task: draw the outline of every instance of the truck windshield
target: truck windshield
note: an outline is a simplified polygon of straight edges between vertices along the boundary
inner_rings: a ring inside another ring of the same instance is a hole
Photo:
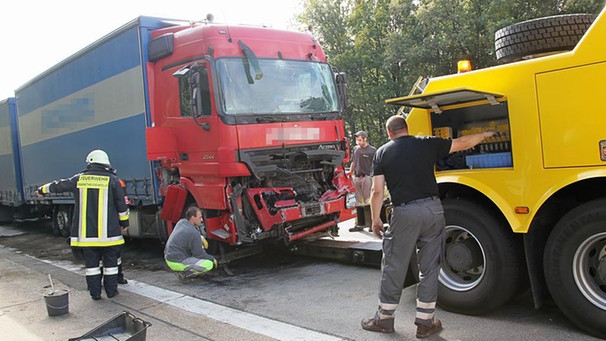
[[[255,79],[254,70],[250,70],[252,77],[248,77],[242,59],[221,59],[217,61],[217,68],[220,80],[222,111],[228,115],[253,114],[297,114],[335,112],[339,110],[336,90],[331,69],[328,64],[309,61],[292,61],[273,59],[259,59],[259,68],[262,73],[261,79]]]

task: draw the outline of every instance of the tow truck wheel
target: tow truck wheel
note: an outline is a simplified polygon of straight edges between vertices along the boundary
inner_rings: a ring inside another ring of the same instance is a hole
[[[565,14],[534,19],[513,24],[496,31],[495,36],[495,49],[497,61],[504,63],[512,62],[530,58],[534,56],[554,53],[572,50],[585,33],[596,17],[594,14]]]
[[[599,199],[581,205],[569,212],[557,223],[548,240],[544,254],[545,276],[549,290],[554,300],[562,312],[578,327],[599,338],[606,338],[606,210],[606,199]]]
[[[72,214],[71,210],[72,210],[71,206],[67,205],[59,205],[54,208],[53,213],[53,233],[58,236],[69,237],[71,232],[71,218]]]
[[[505,304],[527,287],[526,272],[521,241],[509,228],[506,222],[476,203],[461,199],[445,199],[443,203],[446,221],[444,255],[439,277],[438,302],[444,309],[459,313],[475,315],[489,312]]]

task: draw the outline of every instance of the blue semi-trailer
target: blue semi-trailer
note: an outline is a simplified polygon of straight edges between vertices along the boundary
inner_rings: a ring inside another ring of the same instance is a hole
[[[112,166],[126,183],[126,190],[131,206],[131,234],[135,237],[164,238],[166,231],[158,228],[157,207],[161,200],[156,190],[158,179],[153,161],[147,161],[145,132],[150,120],[146,64],[151,30],[175,25],[175,22],[157,18],[139,17],[97,41],[36,77],[16,90],[15,97],[1,102],[0,130],[0,216],[5,220],[45,215],[52,216],[55,232],[68,235],[74,200],[69,194],[54,194],[40,198],[34,193],[37,187],[52,180],[69,177],[86,167],[85,157],[92,149],[104,149],[109,155]]]

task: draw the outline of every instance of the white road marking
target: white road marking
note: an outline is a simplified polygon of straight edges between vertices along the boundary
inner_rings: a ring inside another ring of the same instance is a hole
[[[189,312],[197,314],[259,334],[279,340],[298,341],[310,340],[319,341],[341,341],[345,339],[311,330],[228,307],[213,303],[172,291],[129,279],[128,284],[120,286],[120,290],[131,292]],[[83,274],[85,268],[71,262],[63,261],[58,262],[41,259],[31,256],[27,256],[46,263],[77,274]]]

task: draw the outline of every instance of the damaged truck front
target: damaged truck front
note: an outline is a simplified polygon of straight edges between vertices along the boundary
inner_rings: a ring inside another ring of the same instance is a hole
[[[150,70],[155,74],[151,85],[155,90],[151,126],[147,130],[148,158],[157,164],[162,180],[159,188],[166,195],[161,217],[170,224],[180,217],[184,207],[195,203],[203,209],[206,232],[210,239],[233,245],[279,239],[288,243],[316,233],[337,233],[337,223],[355,216],[355,201],[351,184],[344,171],[343,165],[349,158],[342,114],[345,104],[345,75],[336,71],[329,65],[319,44],[310,34],[251,27],[230,27],[206,24],[188,28],[182,32],[170,28],[152,33]]]
[[[35,195],[35,189],[44,183],[76,174],[85,166],[84,155],[99,148],[109,153],[111,163],[125,183],[130,207],[129,237],[166,239],[187,207],[194,204],[202,208],[207,237],[216,245],[240,245],[276,241],[285,244],[316,234],[336,233],[340,222],[356,216],[354,190],[344,171],[344,163],[350,159],[342,114],[346,105],[345,76],[329,65],[321,46],[312,34],[249,26],[230,26],[206,20],[199,22],[141,16],[115,30],[41,74],[17,90],[14,98],[7,101],[14,110],[4,112],[4,129],[11,133],[0,147],[6,159],[16,163],[16,178],[0,188],[0,193],[18,190],[18,201],[1,199],[0,216],[4,221],[36,215],[52,215],[54,229],[59,234],[67,235],[75,207],[74,197],[54,195],[41,198]]]

